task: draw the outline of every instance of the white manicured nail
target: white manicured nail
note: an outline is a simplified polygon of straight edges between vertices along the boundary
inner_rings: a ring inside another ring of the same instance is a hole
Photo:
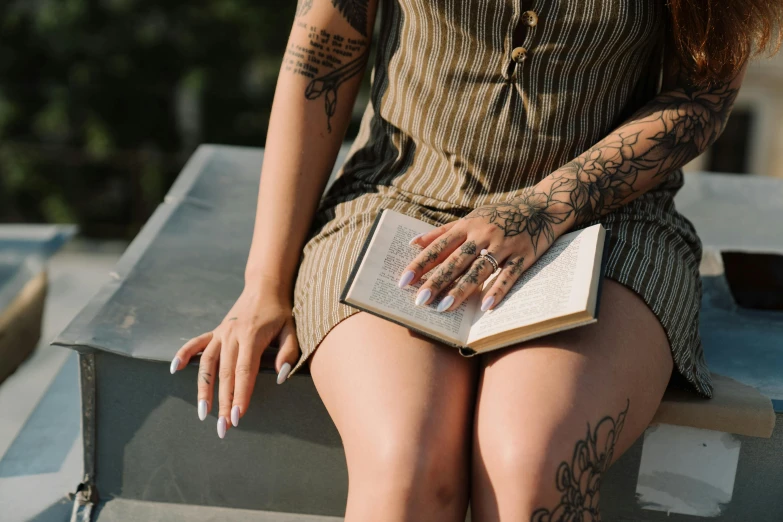
[[[399,288],[404,288],[411,282],[415,275],[413,271],[409,270],[406,270],[402,275],[398,283]]]
[[[230,414],[231,422],[234,427],[238,426],[239,419],[240,409],[238,405],[234,405],[236,406],[233,406]]]
[[[415,241],[424,235],[426,233],[420,233],[412,238],[409,242],[409,245],[414,245]]]
[[[292,368],[291,363],[285,362],[281,367],[277,377],[277,384],[282,384],[287,378]]]
[[[199,400],[198,405],[198,416],[201,421],[205,420],[207,413],[208,405],[206,400]]]
[[[173,374],[177,371],[180,364],[180,358],[175,356],[171,363],[170,368],[170,373]]]
[[[488,296],[488,297],[484,299],[481,306],[481,310],[482,312],[487,310],[491,307],[494,302],[494,296]]]
[[[420,306],[424,304],[430,297],[432,292],[428,289],[424,289],[423,291],[419,292],[420,293],[416,296],[415,303],[416,306]]]
[[[222,440],[225,436],[227,427],[226,421],[226,419],[224,416],[220,416],[217,423],[217,431],[218,435]]]
[[[438,313],[439,312],[443,312],[444,311],[452,305],[454,301],[454,297],[450,295],[447,295],[446,297],[442,299],[437,308]]]

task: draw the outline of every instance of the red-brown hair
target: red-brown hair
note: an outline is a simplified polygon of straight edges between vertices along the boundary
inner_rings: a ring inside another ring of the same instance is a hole
[[[749,58],[766,50],[773,54],[781,47],[781,21],[783,17],[783,0],[668,0],[667,4],[671,15],[673,40],[681,61],[690,72],[693,80],[701,84],[711,84],[727,80],[734,76]]]

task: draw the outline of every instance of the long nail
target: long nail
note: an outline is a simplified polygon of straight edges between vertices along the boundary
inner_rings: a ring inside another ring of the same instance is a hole
[[[430,297],[431,293],[430,289],[424,289],[423,291],[419,292],[420,293],[416,296],[415,303],[416,306],[420,306],[424,304]]]
[[[173,374],[178,370],[180,363],[180,358],[178,357],[174,357],[170,365],[170,373]]]
[[[406,270],[402,275],[398,283],[399,288],[404,288],[411,282],[415,275],[413,271],[409,270]]]
[[[239,420],[240,409],[238,405],[236,405],[232,407],[230,415],[232,425],[237,428]]]
[[[277,384],[282,384],[287,378],[292,368],[290,363],[285,362],[281,367],[277,377]]]
[[[198,416],[201,421],[205,420],[205,419],[207,415],[208,404],[206,400],[199,400],[198,405]]]
[[[484,299],[481,306],[481,310],[482,312],[487,310],[491,307],[495,300],[494,296],[488,296],[488,297]]]
[[[442,299],[437,308],[437,312],[442,312],[449,308],[453,303],[454,301],[454,297],[450,295],[447,295],[446,297]]]
[[[224,416],[220,416],[217,423],[217,431],[218,435],[222,440],[225,436],[227,427],[226,421],[226,419]]]
[[[424,235],[426,234],[424,233],[420,233],[415,236],[409,241],[409,245],[414,245],[416,240],[417,240]]]

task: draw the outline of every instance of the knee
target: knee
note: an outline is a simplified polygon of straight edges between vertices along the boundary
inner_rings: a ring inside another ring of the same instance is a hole
[[[529,441],[512,440],[508,437],[501,437],[490,445],[480,447],[480,467],[489,483],[493,484],[494,494],[499,505],[513,504],[518,513],[527,513],[527,517],[541,510],[553,512],[562,501],[590,505],[598,500],[597,486],[600,482],[600,477],[581,473],[573,468],[573,461],[564,461],[562,452],[556,452],[548,443],[534,444]]]
[[[381,441],[376,441],[373,448],[360,464],[361,482],[376,494],[381,494],[387,499],[412,508],[419,505],[431,505],[446,509],[463,500],[467,493],[467,449],[457,444],[450,444],[432,439],[409,437],[388,437]]]

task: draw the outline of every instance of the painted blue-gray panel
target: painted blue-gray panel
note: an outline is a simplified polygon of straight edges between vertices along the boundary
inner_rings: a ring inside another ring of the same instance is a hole
[[[68,357],[53,381],[0,461],[0,478],[58,472],[78,436],[80,431],[80,411],[77,354],[72,352]]]

